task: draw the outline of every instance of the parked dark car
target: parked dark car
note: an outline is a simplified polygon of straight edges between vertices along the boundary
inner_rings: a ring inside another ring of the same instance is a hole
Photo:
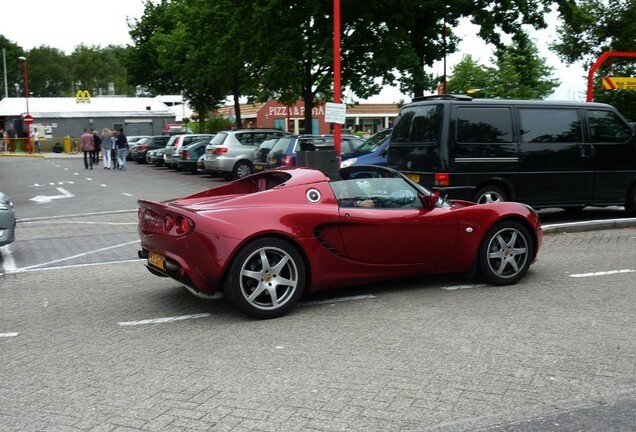
[[[474,201],[480,203],[511,200],[526,203],[536,209],[558,207],[577,211],[586,206],[624,206],[629,213],[636,214],[636,133],[621,114],[611,105],[591,102],[478,99],[457,95],[420,96],[400,109],[400,114],[394,122],[387,153],[387,166],[397,169],[425,187],[434,188],[453,199]]]
[[[14,241],[15,239],[15,232],[16,222],[13,204],[7,195],[0,192],[0,246],[4,246]]]
[[[327,150],[334,150],[334,140],[333,135],[291,135],[293,136],[281,137],[267,155],[266,169],[271,169],[279,167],[289,167],[297,165],[297,153],[301,148],[301,146],[307,146],[318,151]],[[354,135],[343,135],[341,141],[341,153],[351,152],[358,146],[364,143],[365,140]]]
[[[179,156],[176,160],[177,169],[197,173],[197,164],[201,156],[205,154],[205,146],[210,142],[210,138],[205,138],[183,147],[179,150]]]
[[[142,164],[146,162],[146,155],[149,150],[154,150],[165,147],[170,137],[166,135],[160,135],[158,136],[152,136],[140,139],[138,142],[131,146],[130,153],[130,159]]]
[[[154,165],[161,167],[161,166],[165,166],[164,157],[165,147],[154,150],[149,151],[147,155],[147,162]]]

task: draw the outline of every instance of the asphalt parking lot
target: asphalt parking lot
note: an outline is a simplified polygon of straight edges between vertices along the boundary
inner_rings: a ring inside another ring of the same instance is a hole
[[[44,165],[8,165],[0,158],[1,180],[12,179],[18,199],[28,209],[20,215],[20,237],[11,247],[15,270],[0,276],[0,431],[444,431],[636,431],[636,325],[633,318],[636,301],[636,230],[631,223],[604,220],[605,226],[556,226],[546,234],[538,259],[525,279],[511,287],[488,286],[453,275],[393,281],[308,296],[290,314],[276,320],[254,321],[236,312],[224,300],[206,301],[194,297],[173,281],[152,276],[137,258],[135,198],[160,195],[146,179],[166,180],[164,193],[174,197],[195,180],[197,186],[215,181],[133,165],[127,173],[93,172],[89,177],[71,161],[42,161]],[[58,177],[75,181],[64,186],[78,198],[29,205],[31,196],[46,194],[44,187],[34,187],[33,167],[39,168],[38,184]]]

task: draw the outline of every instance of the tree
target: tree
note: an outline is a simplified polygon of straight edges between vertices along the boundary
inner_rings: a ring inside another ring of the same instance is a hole
[[[494,68],[484,66],[479,64],[469,54],[463,56],[460,62],[458,62],[452,70],[452,74],[448,81],[448,92],[456,94],[476,93],[485,96],[489,96],[489,88],[492,84],[495,78],[496,72]]]
[[[632,0],[559,0],[562,24],[559,30],[559,40],[552,45],[554,49],[564,61],[570,63],[581,61],[591,66],[604,51],[636,51],[636,40],[634,36],[636,32],[636,2]],[[606,62],[597,72],[594,87],[595,101],[610,103],[629,118],[636,119],[636,92],[629,90],[603,91],[600,78],[604,76],[636,76],[636,59],[615,59],[610,62]]]
[[[480,27],[478,36],[499,48],[503,46],[501,39],[501,34],[516,35],[523,31],[523,23],[538,28],[545,28],[544,14],[553,0],[543,0],[532,2],[524,0],[512,0],[496,1],[488,0],[462,1],[416,0],[386,0],[378,5],[383,11],[390,10],[390,15],[380,11],[378,17],[385,21],[390,37],[394,42],[394,49],[390,52],[394,57],[393,65],[396,71],[395,79],[400,78],[400,89],[405,93],[410,93],[415,96],[422,95],[424,91],[434,89],[437,83],[432,76],[425,73],[425,68],[432,66],[435,62],[456,51],[458,39],[453,30],[461,18],[467,18]]]
[[[7,90],[4,86],[4,79],[0,79],[0,98],[4,98],[5,94],[5,90],[9,97],[24,97],[24,83],[23,64],[17,59],[21,56],[27,55],[21,47],[5,38],[4,36],[0,35],[0,53],[5,50],[7,72]]]
[[[68,56],[58,49],[46,46],[31,49],[28,53],[27,57],[29,61],[29,90],[33,92],[33,97],[51,97],[70,96],[72,88],[72,77],[69,73],[70,63]]]
[[[487,67],[476,63],[470,55],[465,55],[455,67],[449,80],[448,86],[451,93],[467,93],[481,97],[515,99],[541,99],[550,95],[559,84],[556,80],[550,78],[553,68],[546,65],[546,60],[538,56],[538,49],[525,33],[520,33],[511,44],[496,50],[494,58],[495,67]]]
[[[546,60],[540,57],[536,46],[526,33],[521,32],[514,36],[513,43],[495,51],[496,74],[488,87],[490,96],[511,99],[542,99],[550,95],[559,84],[558,80],[551,79],[554,68],[546,65]]]

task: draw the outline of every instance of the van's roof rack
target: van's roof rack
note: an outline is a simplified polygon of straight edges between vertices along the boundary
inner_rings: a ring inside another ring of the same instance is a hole
[[[470,96],[459,94],[434,94],[436,95],[421,96],[415,97],[411,100],[414,102],[426,100],[450,100],[467,101],[471,101],[473,98]]]

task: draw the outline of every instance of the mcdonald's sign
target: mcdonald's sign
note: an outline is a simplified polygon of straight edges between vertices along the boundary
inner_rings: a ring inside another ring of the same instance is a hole
[[[76,103],[90,103],[90,96],[91,98],[89,91],[85,90],[79,90],[76,94]]]

